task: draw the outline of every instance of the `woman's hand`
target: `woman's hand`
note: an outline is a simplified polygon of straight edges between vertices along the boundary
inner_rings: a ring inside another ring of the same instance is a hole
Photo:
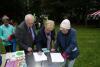
[[[65,52],[63,52],[62,55],[65,60],[69,58],[69,54]]]
[[[55,52],[57,50],[53,48],[52,47],[51,52]]]

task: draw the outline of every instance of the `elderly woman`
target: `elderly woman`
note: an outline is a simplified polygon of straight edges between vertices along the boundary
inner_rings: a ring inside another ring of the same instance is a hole
[[[50,20],[46,20],[48,21],[45,21],[44,25],[40,30],[38,34],[37,45],[38,50],[41,51],[43,49],[41,48],[46,48],[50,50],[51,48],[52,50],[52,45],[51,45],[55,40],[55,36],[54,25],[55,27],[54,21]]]
[[[13,45],[10,43],[8,38],[10,38],[8,37],[14,33],[14,27],[13,26],[9,24],[9,16],[8,18],[5,14],[5,16],[3,16],[2,20],[4,24],[3,23],[0,27],[0,38],[2,41],[2,43],[5,48],[6,52],[12,52],[13,50]]]
[[[66,19],[61,22],[61,24],[60,24],[60,31],[58,32],[58,34],[57,34],[57,41],[56,41],[56,46],[55,46],[55,49],[59,50],[62,53],[62,56],[64,57],[64,59],[68,61],[68,65],[66,66],[66,64],[64,64],[65,65],[65,67],[73,67],[73,64],[74,64],[75,60],[79,54],[78,47],[77,47],[77,40],[76,40],[76,30],[72,28],[71,28],[70,21],[68,19]],[[59,49],[58,49],[59,48]],[[66,63],[66,62],[65,63]]]

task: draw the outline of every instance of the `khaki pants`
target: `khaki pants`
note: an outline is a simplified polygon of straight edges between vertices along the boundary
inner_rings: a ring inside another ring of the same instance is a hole
[[[63,63],[62,62],[62,67],[73,67],[75,62],[75,59],[71,60],[68,60]]]

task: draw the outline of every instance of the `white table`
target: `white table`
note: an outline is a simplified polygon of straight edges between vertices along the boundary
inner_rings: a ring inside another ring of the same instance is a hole
[[[30,55],[26,55],[26,62],[28,67],[62,67],[62,63],[60,63],[56,62],[58,63],[52,63],[50,55],[50,53],[46,53],[47,59],[47,61],[37,62],[35,62],[34,57],[33,55],[28,56]]]

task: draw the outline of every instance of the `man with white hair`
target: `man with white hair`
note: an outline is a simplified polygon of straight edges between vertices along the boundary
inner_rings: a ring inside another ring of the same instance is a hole
[[[61,52],[63,57],[64,57],[64,59],[68,61],[68,63],[67,65],[65,61],[65,65],[64,63],[65,66],[63,67],[73,67],[74,61],[75,63],[75,57],[76,59],[79,54],[79,52],[77,44],[76,34],[76,30],[72,28],[71,27],[70,21],[67,19],[66,19],[62,21],[60,25],[60,30],[57,35],[57,39],[55,47],[55,49]],[[59,49],[58,50],[58,48],[59,48]],[[53,48],[53,50],[54,50],[54,49]]]
[[[35,18],[32,14],[28,14],[25,16],[25,20],[17,27],[15,34],[17,40],[19,44],[19,47],[23,50],[24,50],[27,55],[32,55],[33,50],[32,46],[33,47],[36,41],[36,35],[34,27]]]

